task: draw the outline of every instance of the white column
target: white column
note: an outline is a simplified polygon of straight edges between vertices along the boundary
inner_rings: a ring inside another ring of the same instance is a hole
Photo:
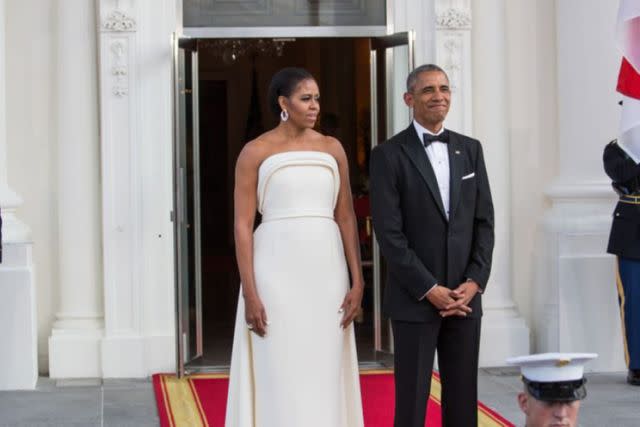
[[[480,366],[502,366],[507,357],[529,353],[529,330],[519,313],[512,299],[510,240],[511,229],[510,216],[510,177],[508,123],[505,29],[505,0],[486,0],[481,2],[472,2],[473,91],[473,135],[482,142],[491,186],[495,213],[495,247],[493,255],[493,266],[489,284],[483,300],[484,311],[480,357]]]
[[[6,83],[5,42],[5,18],[5,0],[0,0],[0,114],[0,207],[2,210],[3,227],[2,225],[3,243],[16,242],[14,243],[31,241],[31,233],[29,228],[16,217],[15,212],[17,208],[22,204],[22,198],[9,187],[7,173],[6,108],[6,92],[5,87]]]
[[[3,344],[0,350],[0,390],[21,389],[31,389],[35,387],[38,375],[37,356],[37,333],[34,270],[32,262],[32,246],[30,229],[16,217],[16,210],[22,203],[22,199],[9,187],[7,165],[6,92],[5,30],[6,18],[5,0],[0,0],[0,206],[2,217],[2,231],[3,259],[0,265],[0,336]]]
[[[50,374],[51,378],[86,377],[101,377],[100,340],[103,334],[101,242],[100,235],[100,164],[99,159],[96,24],[95,2],[88,0],[64,0],[57,3],[57,74],[58,94],[57,117],[58,141],[58,188],[60,303],[49,344]]]
[[[138,377],[146,375],[144,341],[142,335],[142,316],[145,312],[142,299],[143,287],[142,267],[145,263],[143,248],[143,215],[142,209],[144,189],[140,186],[143,179],[141,164],[144,155],[141,151],[138,114],[138,96],[137,11],[140,1],[128,1],[100,0],[98,4],[100,18],[98,24],[99,37],[101,146],[102,150],[101,165],[102,174],[103,210],[105,325],[105,338],[102,343],[103,372],[105,377]]]
[[[612,371],[625,369],[615,280],[614,259],[606,250],[615,198],[610,181],[603,172],[602,153],[605,145],[616,136],[620,111],[617,102],[620,97],[615,91],[617,74],[621,58],[614,44],[615,6],[598,0],[564,0],[556,2],[556,56],[558,119],[558,145],[559,169],[558,176],[547,192],[553,204],[543,218],[541,242],[537,255],[539,273],[534,286],[535,351],[582,351],[599,353],[598,359],[589,365],[589,370]]]
[[[175,367],[173,244],[173,228],[170,219],[173,198],[172,183],[172,127],[173,119],[171,34],[176,28],[176,0],[98,0],[100,120],[102,191],[102,222],[104,282],[105,334],[101,344],[103,377],[145,377],[153,373],[173,371]]]

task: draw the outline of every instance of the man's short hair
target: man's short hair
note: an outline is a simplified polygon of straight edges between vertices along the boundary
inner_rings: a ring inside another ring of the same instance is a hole
[[[424,72],[439,72],[443,73],[448,81],[449,79],[447,73],[443,69],[437,65],[433,64],[423,64],[411,71],[407,78],[406,85],[407,92],[412,92],[418,78],[418,75]]]

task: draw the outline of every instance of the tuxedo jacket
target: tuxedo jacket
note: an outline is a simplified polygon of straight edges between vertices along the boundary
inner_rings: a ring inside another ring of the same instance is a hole
[[[412,322],[427,322],[439,317],[438,310],[423,295],[436,283],[454,289],[468,278],[474,280],[484,291],[490,273],[494,240],[494,214],[488,179],[481,146],[479,141],[451,131],[448,147],[450,171],[450,195],[449,218],[447,219],[435,174],[422,143],[422,136],[418,137],[413,122],[408,128],[372,150],[370,165],[370,190],[372,217],[376,237],[386,264],[387,279],[384,292],[383,310],[391,319]],[[473,317],[482,316],[481,295],[479,292],[470,303]]]
[[[624,257],[640,260],[640,204],[634,204],[621,201],[615,207],[607,252]],[[622,195],[629,194],[640,196],[640,164],[636,164],[618,144],[617,141],[613,141],[604,148],[603,159],[605,172],[612,179],[614,188]]]

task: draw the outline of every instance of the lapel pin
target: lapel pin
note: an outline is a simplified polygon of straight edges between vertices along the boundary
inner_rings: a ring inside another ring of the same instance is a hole
[[[457,150],[456,149],[455,154],[459,155],[460,153],[461,152]]]

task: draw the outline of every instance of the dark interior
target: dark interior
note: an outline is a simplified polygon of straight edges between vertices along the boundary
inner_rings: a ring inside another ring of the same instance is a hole
[[[203,358],[194,362],[207,366],[226,366],[230,361],[233,332],[240,281],[235,260],[233,230],[233,190],[235,161],[244,144],[263,132],[277,125],[277,120],[268,110],[266,95],[271,76],[279,69],[288,66],[298,66],[308,69],[317,79],[321,95],[321,118],[316,126],[319,131],[336,137],[342,142],[349,159],[354,206],[358,220],[366,286],[363,302],[363,312],[356,323],[356,335],[360,362],[374,361],[373,340],[373,304],[371,268],[371,228],[369,223],[368,176],[368,156],[370,149],[370,59],[371,40],[367,38],[310,38],[306,39],[214,39],[198,41],[200,133],[200,169],[203,327]]]

